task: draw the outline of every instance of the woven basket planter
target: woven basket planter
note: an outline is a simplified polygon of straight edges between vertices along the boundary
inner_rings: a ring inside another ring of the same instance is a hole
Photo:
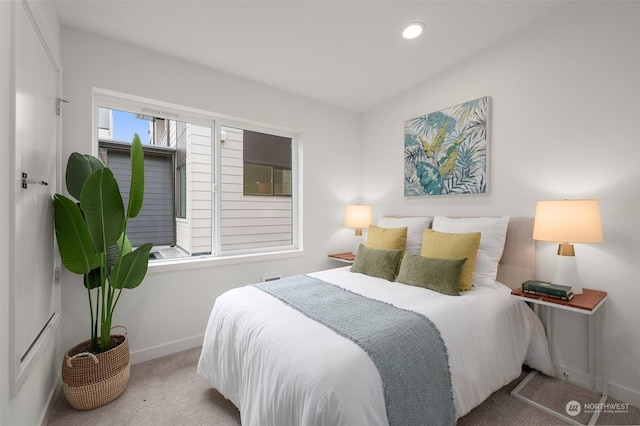
[[[130,376],[130,363],[128,339],[126,335],[111,335],[110,350],[95,355],[89,352],[90,348],[90,340],[81,343],[72,348],[65,354],[62,369],[63,390],[67,400],[73,408],[80,410],[91,410],[107,404],[114,400],[124,392]]]

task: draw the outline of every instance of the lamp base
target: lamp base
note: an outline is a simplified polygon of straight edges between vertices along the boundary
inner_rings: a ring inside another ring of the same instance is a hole
[[[583,290],[580,283],[576,260],[575,256],[558,255],[556,261],[552,282],[553,283],[572,287],[573,293],[576,294],[582,294]]]
[[[557,254],[560,256],[575,256],[575,253],[573,244],[572,244],[564,242],[559,244]]]

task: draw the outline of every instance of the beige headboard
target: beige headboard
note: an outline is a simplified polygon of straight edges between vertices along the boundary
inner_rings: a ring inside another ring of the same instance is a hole
[[[517,217],[511,217],[508,227],[506,236],[506,240],[503,254],[499,264],[497,280],[513,289],[519,288],[524,281],[535,278],[535,242],[532,238],[533,230],[533,218]]]
[[[521,217],[511,217],[508,226],[503,254],[498,269],[497,280],[513,289],[520,288],[523,282],[535,278],[535,242],[532,238],[533,232],[533,218]],[[401,216],[388,216],[391,217],[403,217]]]

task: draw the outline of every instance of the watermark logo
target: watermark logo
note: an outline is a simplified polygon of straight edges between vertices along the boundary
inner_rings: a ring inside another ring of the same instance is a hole
[[[627,403],[616,402],[602,403],[586,403],[583,405],[573,399],[565,405],[565,410],[568,415],[573,417],[577,416],[582,412],[589,414],[592,414],[596,412],[612,414],[629,414],[629,404]]]
[[[574,400],[571,400],[566,404],[565,409],[568,415],[574,417],[580,414],[582,408],[580,403]]]
[[[585,403],[583,408],[585,412],[589,413],[593,413],[597,412],[609,414],[629,414],[629,404],[620,402],[607,402],[605,403]]]

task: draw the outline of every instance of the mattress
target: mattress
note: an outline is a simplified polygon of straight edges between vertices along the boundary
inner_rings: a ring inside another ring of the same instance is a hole
[[[247,286],[228,291],[216,299],[208,324],[198,369],[198,375],[238,407],[243,425],[389,425],[386,414],[383,386],[378,370],[369,357],[359,346],[253,286]],[[426,315],[438,328],[448,351],[456,418],[463,416],[494,392],[519,376],[523,362],[547,375],[554,375],[544,330],[538,318],[525,303],[510,296],[510,288],[498,283],[496,288],[482,287],[452,296],[352,272],[346,267],[313,273],[308,275],[368,297]]]

